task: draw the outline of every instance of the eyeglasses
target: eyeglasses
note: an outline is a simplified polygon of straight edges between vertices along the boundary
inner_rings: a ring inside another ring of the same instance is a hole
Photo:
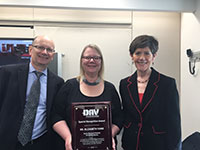
[[[52,53],[56,51],[55,50],[50,48],[46,48],[42,46],[33,45],[33,47],[37,48],[38,50],[43,51],[46,49],[46,50],[48,53]]]
[[[82,56],[82,58],[88,61],[90,61],[92,59],[95,61],[99,61],[103,58],[99,56]]]

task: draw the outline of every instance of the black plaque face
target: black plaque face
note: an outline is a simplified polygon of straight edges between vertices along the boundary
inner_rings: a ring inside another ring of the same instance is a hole
[[[111,124],[111,107],[110,102],[88,102],[86,103],[72,103],[72,135],[73,149],[76,150],[86,150],[90,149],[101,150],[111,150],[112,148]]]

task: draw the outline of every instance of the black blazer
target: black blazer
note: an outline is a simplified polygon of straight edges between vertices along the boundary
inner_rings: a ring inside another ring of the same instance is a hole
[[[26,95],[27,83],[29,67],[29,64],[25,64],[21,65],[11,65],[4,67],[0,67],[0,150],[14,150],[17,142],[17,136],[21,123],[23,117]],[[48,70],[47,81],[47,103],[46,101],[47,109],[47,127],[48,131],[47,134],[49,134],[50,139],[49,145],[54,142],[50,140],[53,140],[54,136],[50,136],[54,134],[55,134],[52,129],[49,116],[52,105],[52,103],[55,97],[57,92],[64,82],[65,81],[61,78],[57,76]]]
[[[124,129],[122,137],[122,147],[126,150],[171,150],[180,149],[181,137],[181,124],[180,120],[179,99],[175,81],[174,79],[161,74],[156,71],[152,67],[152,72],[144,94],[142,102],[142,105],[140,105],[138,93],[137,82],[137,74],[136,72],[131,76],[121,80],[120,83],[120,92],[122,100],[123,107],[124,123]]]

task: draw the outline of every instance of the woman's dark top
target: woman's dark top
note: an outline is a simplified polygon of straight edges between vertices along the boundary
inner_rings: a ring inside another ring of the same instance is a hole
[[[71,129],[71,104],[74,102],[93,102],[110,101],[111,103],[112,123],[116,125],[121,129],[123,120],[121,109],[121,104],[119,96],[113,84],[107,81],[104,81],[104,88],[103,93],[98,96],[94,97],[85,96],[85,95],[81,93],[80,89],[80,85],[76,78],[74,78],[66,81],[63,87],[62,87],[58,93],[57,97],[56,97],[52,112],[52,123],[54,124],[59,121],[64,120],[66,121],[70,129]]]

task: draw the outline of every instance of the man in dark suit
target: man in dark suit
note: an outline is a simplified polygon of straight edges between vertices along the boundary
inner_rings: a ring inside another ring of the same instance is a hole
[[[64,82],[64,80],[48,70],[47,66],[53,58],[55,52],[54,47],[55,49],[54,43],[49,37],[45,36],[37,36],[34,40],[31,47],[29,48],[29,52],[31,56],[31,60],[29,64],[12,65],[0,67],[0,150],[53,150],[56,136],[55,132],[52,129],[49,117],[53,101],[57,92]],[[33,82],[37,79],[35,71],[43,73],[39,80],[40,80],[40,89],[39,104],[38,104],[32,133],[32,137],[28,143],[24,145],[19,142],[18,134],[21,126],[24,114],[25,105],[28,100],[28,96]]]

